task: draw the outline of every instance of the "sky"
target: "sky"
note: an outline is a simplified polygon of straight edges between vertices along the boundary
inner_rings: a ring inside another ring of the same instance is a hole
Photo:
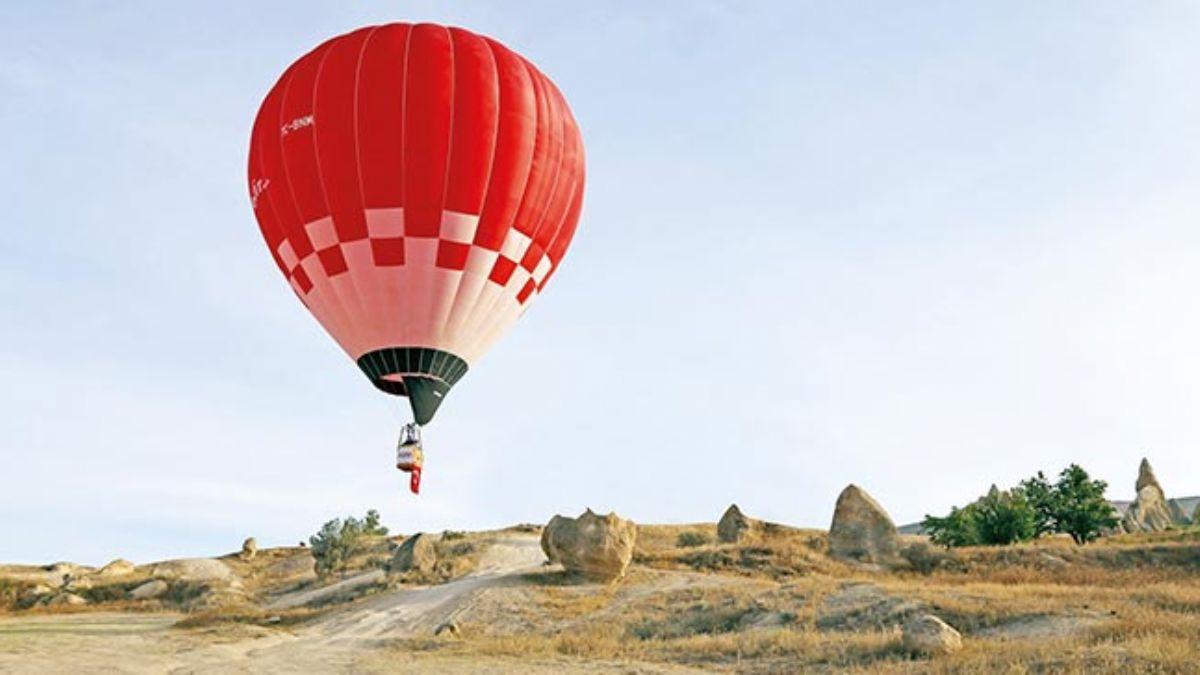
[[[1109,484],[1113,498],[1132,498],[1138,461],[1148,455],[1169,495],[1200,494],[1200,189],[1200,5],[1187,2],[604,2],[16,2],[0,3],[0,236],[0,561],[103,561],[222,554],[254,535],[261,546],[295,544],[331,518],[377,509],[395,533],[496,527],[593,509],[648,522],[714,521],[731,501],[753,516],[805,527],[827,527],[838,492],[851,481],[864,487],[902,524],[1075,461]],[[287,64],[329,36],[387,21],[447,23],[492,36],[532,60],[562,89],[580,125],[587,153],[588,189],[579,231],[560,271],[514,329],[459,383],[425,434],[427,465],[419,499],[391,464],[405,401],[378,393],[296,300],[268,256],[250,208],[244,177],[250,125],[263,97]]]

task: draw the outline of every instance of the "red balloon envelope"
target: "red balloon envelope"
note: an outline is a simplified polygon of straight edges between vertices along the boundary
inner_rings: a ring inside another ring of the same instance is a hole
[[[417,423],[427,424],[450,389],[500,335],[510,327],[552,277],[570,243],[579,218],[584,190],[584,154],[579,130],[564,99],[554,84],[528,61],[493,40],[459,28],[398,23],[364,28],[325,42],[290,66],[264,99],[253,128],[249,159],[249,185],[254,211],[272,257],[302,302],[380,390],[409,397]]]

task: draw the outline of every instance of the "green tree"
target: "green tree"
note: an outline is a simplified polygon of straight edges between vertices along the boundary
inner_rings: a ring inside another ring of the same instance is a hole
[[[1034,511],[1034,537],[1038,537],[1058,531],[1058,525],[1057,518],[1059,513],[1058,492],[1040,470],[1034,477],[1021,482],[1018,488]]]
[[[343,569],[352,557],[361,551],[364,537],[387,535],[387,528],[381,526],[378,512],[373,509],[368,511],[366,516],[363,520],[353,517],[347,517],[343,520],[336,518],[325,523],[317,533],[309,538],[310,549],[316,562],[315,567],[317,574],[323,577]]]
[[[1054,488],[1056,509],[1055,513],[1056,529],[1071,536],[1075,543],[1082,545],[1093,541],[1106,530],[1116,526],[1118,522],[1116,509],[1103,497],[1108,484],[1102,480],[1092,480],[1084,469],[1074,463],[1060,473]]]

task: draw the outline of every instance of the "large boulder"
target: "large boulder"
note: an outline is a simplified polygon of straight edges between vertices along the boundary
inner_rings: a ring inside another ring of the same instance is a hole
[[[414,571],[426,574],[433,572],[438,562],[436,544],[438,536],[418,533],[407,538],[395,551],[388,566],[388,573],[397,574]]]
[[[844,489],[838,497],[829,533],[829,554],[837,559],[874,564],[888,564],[897,561],[899,549],[899,535],[893,522],[884,509],[860,487],[852,484]]]
[[[928,656],[949,654],[962,650],[962,641],[961,634],[938,617],[931,614],[926,614],[915,617],[904,624],[902,632],[902,644],[908,651]]]
[[[127,560],[118,558],[108,563],[95,572],[94,575],[98,577],[109,578],[126,576],[132,574],[135,570],[135,565]]]
[[[156,563],[150,566],[150,576],[163,579],[223,585],[240,585],[240,581],[230,566],[219,560],[203,558],[173,560]]]
[[[718,539],[724,543],[738,543],[747,540],[760,530],[762,525],[760,521],[745,516],[736,504],[731,504],[724,513],[720,519],[717,526]]]
[[[1122,529],[1127,532],[1154,532],[1166,530],[1175,523],[1163,491],[1147,459],[1143,458],[1139,468],[1139,475],[1136,483],[1137,497],[1129,506],[1121,522]]]
[[[610,581],[621,578],[625,573],[632,556],[637,534],[636,525],[631,521],[623,519],[613,513],[603,516],[596,515],[590,508],[577,518],[555,515],[542,531],[541,546],[549,561],[562,564],[567,572],[575,573],[593,581]]]
[[[239,558],[244,561],[248,561],[253,560],[257,553],[258,548],[256,540],[254,537],[249,537],[244,540],[241,551],[239,554]]]
[[[166,582],[158,579],[153,579],[141,584],[129,591],[127,595],[128,599],[135,601],[139,601],[153,599],[159,597],[167,591],[169,586]]]

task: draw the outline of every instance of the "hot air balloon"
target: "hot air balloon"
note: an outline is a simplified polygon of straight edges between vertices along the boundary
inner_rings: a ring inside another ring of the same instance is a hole
[[[575,233],[584,194],[584,155],[579,129],[559,89],[529,61],[493,40],[456,27],[395,23],[363,28],[322,43],[289,67],[263,100],[250,139],[248,182],[253,210],[272,258],[301,302],[380,391],[409,398],[414,421],[402,434],[397,467],[412,471],[412,490],[418,491],[422,459],[419,426],[429,423],[453,386],[513,324],[553,277]]]

